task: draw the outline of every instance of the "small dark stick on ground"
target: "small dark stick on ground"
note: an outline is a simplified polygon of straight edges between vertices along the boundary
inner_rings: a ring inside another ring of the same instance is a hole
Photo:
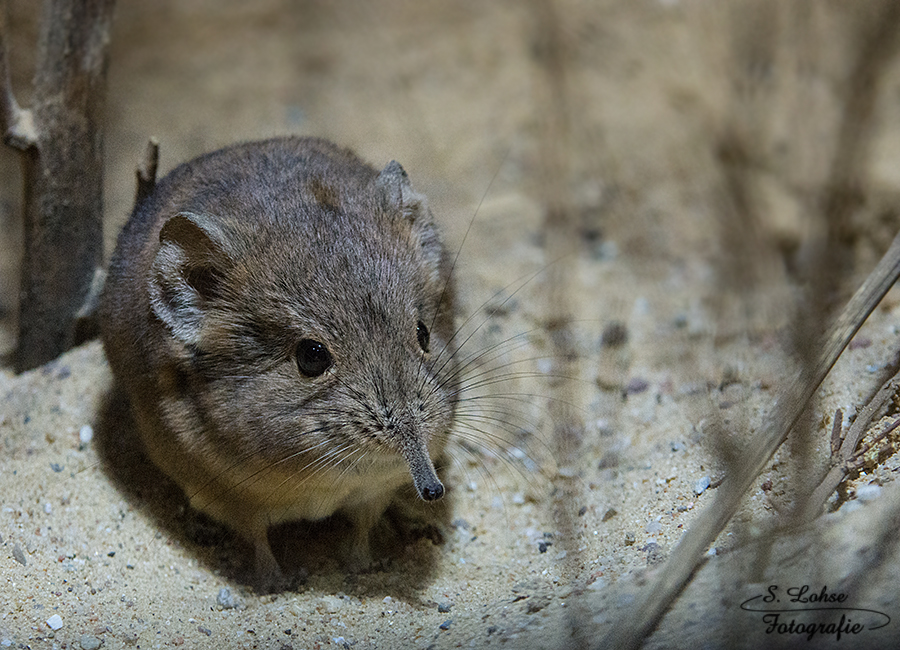
[[[135,206],[145,199],[155,188],[156,182],[159,158],[159,142],[155,137],[151,137],[148,141],[143,161],[136,170],[136,185]]]

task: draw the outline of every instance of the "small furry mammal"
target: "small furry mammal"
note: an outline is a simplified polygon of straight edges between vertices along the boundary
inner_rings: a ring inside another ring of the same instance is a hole
[[[205,155],[174,169],[135,210],[119,237],[102,298],[100,313],[103,343],[112,371],[129,398],[149,458],[179,484],[196,508],[229,525],[254,545],[257,576],[264,583],[281,577],[267,538],[268,526],[287,520],[319,519],[341,510],[356,524],[348,560],[357,567],[369,564],[369,533],[400,487],[412,482],[421,499],[436,500],[445,492],[432,463],[443,451],[455,411],[458,382],[451,341],[454,326],[450,263],[424,197],[412,190],[402,166],[392,161],[380,173],[347,151],[320,139],[291,137],[237,145]]]

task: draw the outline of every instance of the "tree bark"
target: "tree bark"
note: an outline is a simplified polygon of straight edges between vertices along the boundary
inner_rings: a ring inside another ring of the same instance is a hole
[[[45,0],[39,41],[32,107],[27,112],[17,108],[9,86],[8,70],[4,71],[4,141],[22,152],[24,185],[24,239],[19,316],[19,338],[14,362],[17,372],[36,367],[58,356],[76,342],[77,313],[88,296],[95,270],[101,266],[103,249],[102,216],[103,148],[101,121],[104,106],[109,34],[115,0]],[[5,50],[1,60],[5,68]]]

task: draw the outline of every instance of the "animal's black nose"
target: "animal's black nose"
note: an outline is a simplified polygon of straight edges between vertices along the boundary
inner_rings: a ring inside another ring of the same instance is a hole
[[[435,484],[427,486],[422,489],[421,496],[424,501],[432,501],[440,499],[444,493],[444,486],[439,482],[435,483]]]

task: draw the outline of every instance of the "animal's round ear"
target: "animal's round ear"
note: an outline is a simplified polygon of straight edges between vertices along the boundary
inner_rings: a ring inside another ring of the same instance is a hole
[[[425,196],[417,192],[411,187],[407,173],[397,161],[390,161],[376,178],[376,186],[381,192],[385,208],[390,212],[399,214],[411,224],[413,234],[426,259],[437,273],[443,249],[438,231],[435,225]]]
[[[151,308],[156,315],[172,332],[176,338],[189,345],[195,345],[199,342],[201,326],[209,303],[220,295],[224,276],[233,262],[227,250],[227,237],[217,222],[208,216],[182,211],[165,222],[160,233],[160,246],[152,263],[148,286]]]
[[[388,210],[397,212],[413,223],[422,218],[430,218],[425,196],[414,191],[411,187],[407,173],[397,161],[391,161],[380,173],[376,180],[376,186],[381,192],[384,204]]]

